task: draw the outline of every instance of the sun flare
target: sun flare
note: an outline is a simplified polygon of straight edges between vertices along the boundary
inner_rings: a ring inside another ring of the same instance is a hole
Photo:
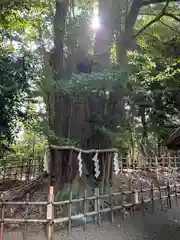
[[[98,16],[95,16],[92,20],[92,21],[91,25],[92,29],[96,30],[100,28],[100,20]]]

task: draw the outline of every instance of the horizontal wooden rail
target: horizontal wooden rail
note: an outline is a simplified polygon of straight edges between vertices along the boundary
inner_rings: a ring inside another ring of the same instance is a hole
[[[36,202],[27,200],[30,198],[25,199],[27,201],[22,201],[0,202],[0,208],[2,209],[0,219],[0,225],[3,232],[4,226],[12,224],[22,224],[25,226],[24,231],[27,232],[27,228],[28,224],[42,224],[46,225],[48,230],[49,226],[68,223],[68,231],[71,231],[72,226],[72,222],[77,220],[84,219],[84,228],[86,228],[87,220],[88,218],[92,217],[96,219],[98,225],[100,225],[102,220],[101,217],[104,213],[110,214],[112,222],[114,218],[114,213],[118,211],[124,215],[131,208],[135,214],[136,206],[142,206],[143,210],[147,205],[144,204],[148,204],[153,207],[156,200],[161,203],[160,204],[163,211],[163,201],[169,202],[169,209],[172,205],[172,199],[176,199],[175,200],[178,206],[178,204],[180,193],[180,184],[168,184],[164,186],[154,187],[153,185],[149,188],[134,189],[126,191],[113,192],[111,187],[109,187],[109,192],[101,195],[99,189],[96,188],[94,194],[91,196],[87,196],[87,191],[84,192],[84,197],[73,199],[72,196],[72,191],[68,200],[62,201],[38,201]],[[19,218],[6,216],[5,209],[14,205],[18,205],[25,208],[25,217]],[[46,217],[43,218],[42,216],[38,219],[28,216],[28,208],[34,204],[37,208],[43,206],[46,208]],[[69,214],[66,216],[54,216],[54,212],[57,206],[61,206],[65,204],[69,206]],[[76,203],[84,203],[84,210],[79,213],[72,213],[72,205]],[[88,201],[94,201],[94,207],[91,211],[87,211],[86,206]],[[105,205],[101,203],[101,198],[104,202],[104,199],[108,199]],[[125,200],[126,195],[131,197],[131,201],[127,200],[128,198]],[[113,198],[119,199],[118,203],[113,202]],[[136,193],[140,197],[136,201],[135,198]],[[145,196],[143,194],[149,191],[149,195]],[[52,213],[49,216],[49,210]],[[155,194],[159,192],[159,196]]]

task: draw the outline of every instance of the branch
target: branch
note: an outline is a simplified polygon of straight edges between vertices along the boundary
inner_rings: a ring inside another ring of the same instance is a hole
[[[133,31],[133,28],[135,24],[137,18],[142,5],[141,4],[139,1],[140,0],[133,0],[129,13],[126,18],[125,21],[125,29],[126,35],[131,35]]]
[[[160,23],[167,27],[173,31],[179,34],[180,34],[180,31],[177,31],[177,30],[173,28],[169,25],[165,23],[161,20],[160,19]]]
[[[149,36],[155,40],[161,42],[163,44],[165,43],[163,42],[158,38],[149,33],[145,32],[147,33],[143,33],[148,36]]]
[[[143,0],[142,2],[142,6],[153,4],[163,3],[167,1],[164,0]],[[168,2],[177,2],[177,0],[171,0]]]
[[[180,18],[179,18],[176,16],[174,14],[165,12],[164,15],[169,17],[180,23]]]
[[[169,2],[169,0],[167,0],[167,1],[161,12],[152,20],[140,29],[134,36],[134,38],[136,38],[149,27],[153,24],[159,20],[164,16],[165,12],[166,8],[167,9]]]

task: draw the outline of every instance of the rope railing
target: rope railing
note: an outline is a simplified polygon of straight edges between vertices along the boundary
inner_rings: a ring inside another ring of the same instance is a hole
[[[101,153],[108,152],[106,153],[111,152],[109,153],[119,152],[118,149],[114,148],[100,149],[87,149],[89,150],[78,148],[79,147],[69,146],[61,146],[51,145],[49,146],[53,149],[60,150],[72,150],[83,153]]]
[[[72,146],[62,146],[50,145],[50,148],[48,147],[46,147],[45,155],[44,160],[44,170],[48,172],[49,172],[49,165],[50,155],[48,154],[50,150],[51,149],[56,150],[63,150],[76,151],[78,154],[77,158],[78,162],[79,175],[80,177],[82,176],[83,160],[82,153],[94,153],[94,155],[92,158],[92,160],[94,163],[95,177],[98,178],[100,174],[100,168],[98,154],[103,153],[108,153],[113,154],[112,158],[109,158],[109,160],[113,160],[114,164],[114,171],[116,174],[116,175],[120,172],[119,159],[119,153],[118,149],[114,148],[102,149],[90,149],[88,150],[79,148]]]

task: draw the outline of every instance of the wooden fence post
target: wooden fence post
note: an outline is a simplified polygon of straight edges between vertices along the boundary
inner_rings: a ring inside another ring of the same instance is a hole
[[[47,229],[47,240],[52,240],[53,238],[52,239],[53,232],[53,228],[54,212],[54,208],[53,204],[54,198],[54,186],[50,186],[49,196],[49,200],[47,206],[47,218],[48,222]]]
[[[26,198],[25,213],[25,219],[24,217],[25,221],[24,226],[23,236],[23,240],[26,240],[27,238],[27,231],[28,229],[26,220],[28,219],[28,215],[29,207],[28,203],[29,201],[29,193],[26,194]]]
[[[151,185],[151,200],[152,208],[152,212],[156,211],[155,210],[154,197],[154,186],[152,182]]]
[[[113,206],[113,198],[112,189],[113,188],[109,187],[109,195],[110,201],[110,205],[111,213],[110,211],[111,217],[111,221],[113,224],[114,219],[114,215]]]
[[[84,193],[84,232],[86,229],[87,221],[86,217],[87,218],[86,214],[87,212],[87,191],[85,188]]]
[[[101,222],[100,215],[100,203],[99,194],[99,190],[97,187],[95,190],[96,201],[95,199],[95,210],[97,214],[97,222],[100,227]]]
[[[142,212],[143,216],[145,213],[145,209],[144,206],[145,208],[144,203],[145,203],[144,200],[144,195],[143,186],[141,183],[140,190],[141,197],[142,209],[143,211]]]
[[[3,240],[4,232],[4,218],[5,208],[5,204],[2,203],[1,207],[2,205],[1,212],[1,223],[0,236],[0,240]]]
[[[178,196],[177,189],[177,185],[176,182],[174,186],[175,188],[175,195],[176,205],[178,208]]]
[[[168,198],[169,208],[172,208],[171,197],[171,187],[169,181],[167,185]]]
[[[163,201],[162,193],[160,185],[157,187],[159,188],[160,200],[161,209],[163,212],[164,208]]]
[[[72,213],[72,191],[70,191],[69,202],[69,219],[68,230],[68,234],[70,234],[71,233],[72,223],[71,217]]]

